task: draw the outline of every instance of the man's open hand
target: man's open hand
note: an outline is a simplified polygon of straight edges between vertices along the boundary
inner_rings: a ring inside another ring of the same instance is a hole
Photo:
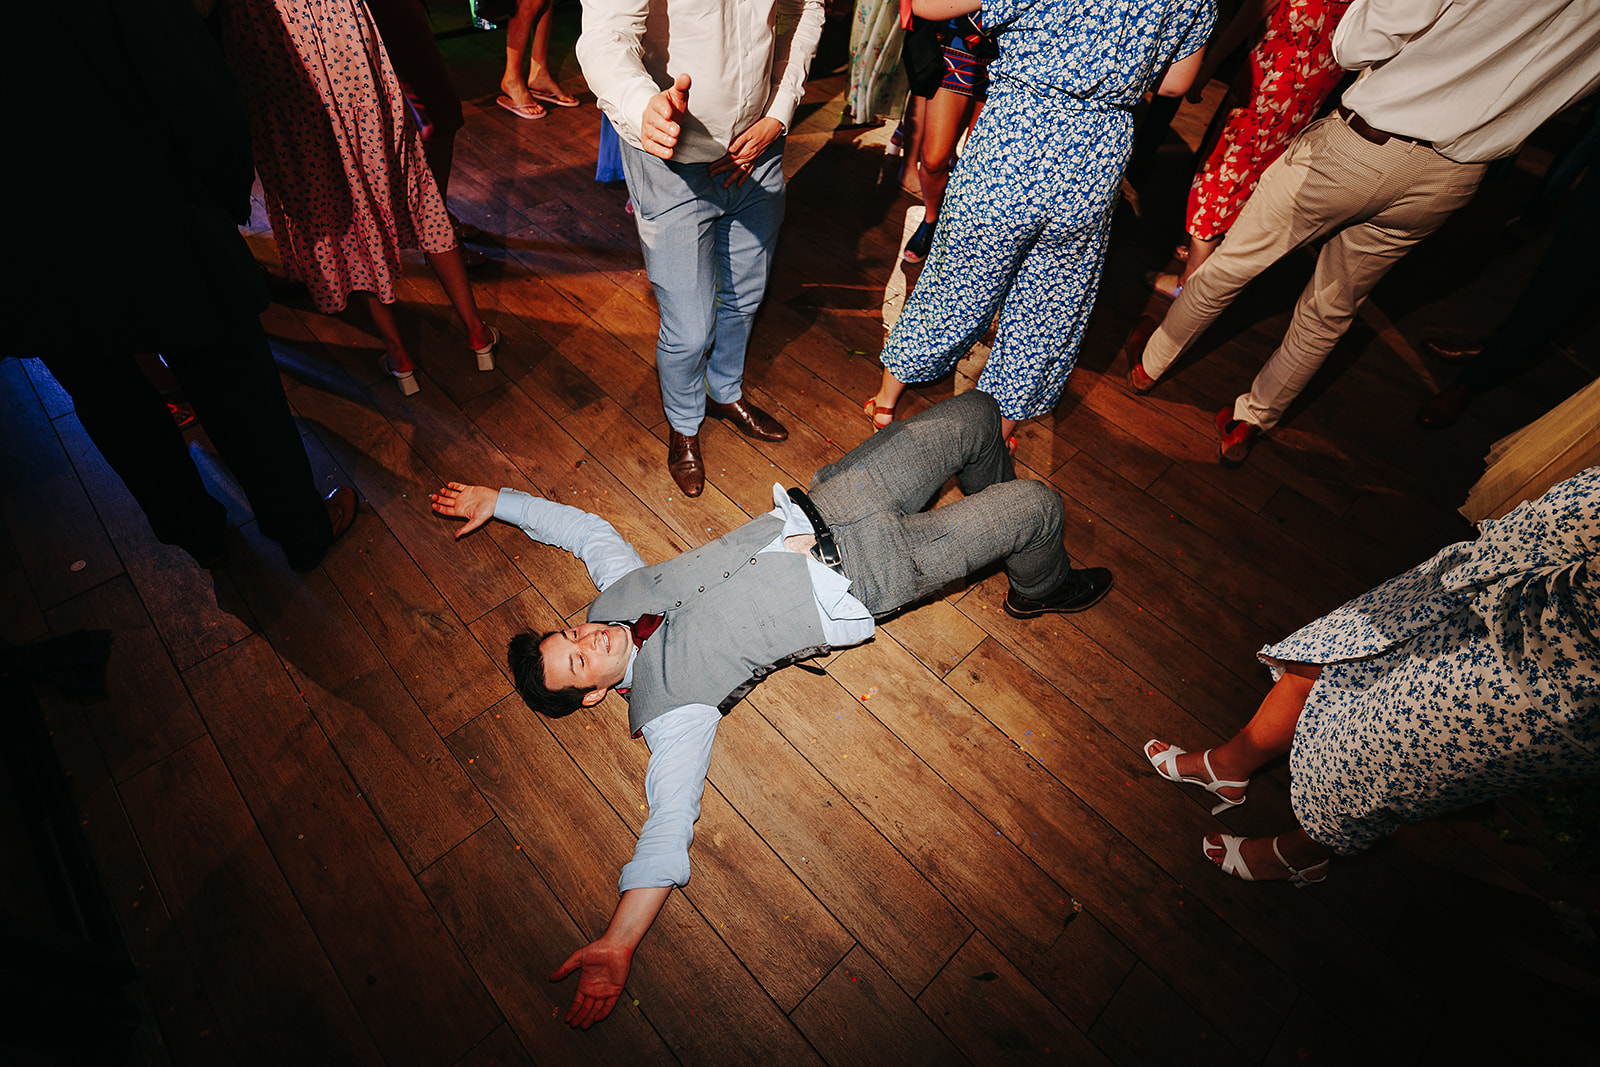
[[[763,116],[731,141],[727,154],[710,164],[709,175],[714,177],[720,173],[728,172],[728,178],[723,182],[725,188],[737,181],[741,187],[750,176],[752,167],[783,131],[783,126],[778,120]]]
[[[687,73],[678,75],[672,87],[653,96],[646,105],[640,126],[642,147],[648,153],[670,161],[681,130],[681,123],[687,112],[690,77]]]
[[[564,1019],[572,1027],[587,1029],[610,1014],[623,990],[631,965],[632,949],[600,940],[590,943],[572,954],[550,977],[550,981],[559,981],[581,968],[581,972],[574,998]]]
[[[429,496],[433,510],[442,515],[453,518],[463,518],[468,521],[453,535],[458,539],[483,525],[493,518],[498,498],[498,491],[481,486],[450,482],[438,492]]]

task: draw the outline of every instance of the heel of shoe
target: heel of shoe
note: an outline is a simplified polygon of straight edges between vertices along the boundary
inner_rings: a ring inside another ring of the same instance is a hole
[[[501,334],[495,326],[489,326],[491,340],[487,346],[472,349],[476,357],[478,370],[484,372],[493,371],[496,365],[494,355],[495,349],[501,339]]]
[[[412,396],[421,391],[414,371],[401,372],[391,372],[403,396]]]
[[[1223,797],[1219,794],[1214,794],[1217,798],[1218,802],[1211,810],[1210,814],[1216,816],[1227,810],[1240,806],[1244,803],[1247,797],[1241,797],[1235,800]]]

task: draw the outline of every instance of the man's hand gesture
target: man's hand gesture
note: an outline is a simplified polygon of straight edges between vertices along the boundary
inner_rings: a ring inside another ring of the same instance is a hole
[[[750,176],[753,165],[783,131],[783,126],[778,120],[768,117],[762,117],[733,139],[726,154],[709,166],[709,177],[727,172],[728,176],[723,183],[725,189],[736,181],[741,187]]]
[[[574,953],[550,976],[550,981],[559,981],[582,968],[576,992],[565,1018],[569,1025],[586,1030],[609,1015],[622,992],[631,966],[632,948],[608,943],[603,939],[589,944]]]
[[[433,510],[439,514],[454,518],[463,518],[468,521],[453,535],[458,539],[483,525],[493,518],[499,494],[497,490],[455,482],[450,482],[438,492],[429,495]]]
[[[681,131],[681,122],[687,112],[690,76],[685,73],[677,76],[672,87],[653,96],[646,105],[641,123],[641,143],[645,151],[660,158],[670,160]]]

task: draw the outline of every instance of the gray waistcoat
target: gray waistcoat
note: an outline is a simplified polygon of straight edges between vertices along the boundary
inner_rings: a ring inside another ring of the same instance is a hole
[[[603,592],[588,607],[588,621],[632,622],[645,613],[665,616],[661,626],[641,648],[634,662],[630,703],[630,731],[636,735],[645,724],[669,710],[689,704],[716,705],[724,714],[767,674],[781,666],[827,651],[805,556],[791,552],[757,553],[782,531],[782,520],[767,514],[714,541],[661,564],[632,571]]]

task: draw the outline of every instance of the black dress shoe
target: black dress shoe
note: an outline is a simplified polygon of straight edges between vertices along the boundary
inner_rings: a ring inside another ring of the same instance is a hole
[[[331,535],[325,544],[313,552],[302,555],[289,555],[288,560],[292,569],[298,572],[308,572],[318,566],[328,550],[352,525],[357,511],[357,500],[354,490],[347,486],[340,486],[329,493],[323,501],[331,524]]]
[[[670,429],[667,463],[669,472],[682,492],[689,497],[697,497],[703,492],[705,471],[698,434],[686,435]]]
[[[1100,601],[1113,586],[1115,580],[1107,568],[1072,569],[1064,581],[1054,592],[1039,600],[1023,597],[1013,588],[1009,589],[1003,606],[1007,614],[1020,619],[1034,618],[1047,614],[1068,614],[1083,611]]]
[[[787,440],[788,430],[768,413],[742,398],[726,404],[708,400],[705,414],[728,422],[747,437],[764,441],[775,442]]]

